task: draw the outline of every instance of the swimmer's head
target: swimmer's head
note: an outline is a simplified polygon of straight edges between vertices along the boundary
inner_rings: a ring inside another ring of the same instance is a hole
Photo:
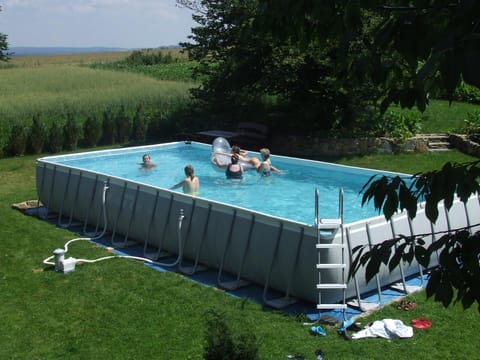
[[[266,148],[262,148],[261,150],[260,148],[260,153],[263,160],[265,160],[269,159],[270,155],[270,150]]]
[[[186,167],[185,165],[184,171],[186,176],[189,177],[193,177],[194,175],[194,169],[192,165],[187,165]]]

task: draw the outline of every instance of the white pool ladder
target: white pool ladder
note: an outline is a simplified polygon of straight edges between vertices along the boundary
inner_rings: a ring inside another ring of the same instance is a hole
[[[347,287],[346,278],[346,263],[344,234],[343,223],[343,188],[339,188],[339,205],[338,218],[332,219],[321,219],[319,211],[319,193],[318,188],[315,191],[315,223],[317,230],[317,241],[316,246],[318,258],[316,266],[318,273],[318,282],[316,286],[318,293],[318,297],[317,310],[332,310],[339,309],[343,310],[343,315],[345,321],[346,319],[346,291]],[[342,297],[342,301],[338,303],[324,303],[322,300],[322,293],[336,291],[341,292]],[[322,282],[322,271],[329,270],[339,275],[334,277],[341,280],[338,283]],[[342,260],[338,263],[324,262],[326,252]],[[341,233],[341,243],[332,243],[339,230]]]

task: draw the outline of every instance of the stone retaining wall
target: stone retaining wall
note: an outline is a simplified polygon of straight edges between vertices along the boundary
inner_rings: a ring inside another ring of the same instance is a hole
[[[465,153],[473,156],[480,157],[480,144],[479,144],[468,139],[467,135],[462,135],[452,134],[449,136],[449,140],[452,146]]]
[[[364,155],[378,153],[392,153],[404,151],[417,151],[421,152],[428,151],[427,143],[422,138],[412,138],[402,143],[395,139],[387,138],[373,138],[369,137],[359,138],[324,138],[312,136],[286,135],[273,136],[269,144],[274,153],[293,156],[314,158],[320,156],[337,156]]]

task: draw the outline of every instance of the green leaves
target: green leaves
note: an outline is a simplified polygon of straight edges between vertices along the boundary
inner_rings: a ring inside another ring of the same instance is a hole
[[[362,199],[362,206],[364,205],[373,199],[375,209],[379,210],[383,210],[384,216],[389,220],[397,210],[407,210],[413,217],[416,215],[417,207],[417,196],[412,192],[404,179],[399,176],[390,177],[386,176],[381,176],[379,180],[371,181],[378,176],[374,175],[363,187],[360,192],[364,192]]]
[[[414,259],[425,268],[429,268],[432,256],[438,255],[438,266],[432,269],[426,290],[427,297],[433,297],[446,307],[453,301],[460,301],[465,309],[476,303],[480,306],[480,233],[470,234],[469,229],[460,229],[456,232],[444,235],[427,246],[422,236],[414,237],[399,237],[375,245],[366,252],[367,245],[356,247],[353,251],[354,258],[349,276],[354,276],[361,268],[365,268],[365,277],[367,282],[380,272],[381,264],[388,265],[389,271],[393,271],[402,262],[411,263]],[[451,207],[456,195],[464,203],[474,194],[479,192],[480,160],[460,164],[447,163],[439,170],[413,175],[410,179],[410,186],[402,177],[373,176],[363,187],[362,205],[372,200],[376,209],[382,210],[386,218],[390,219],[397,210],[406,210],[411,218],[415,218],[418,201],[425,199],[425,214],[430,221],[435,222],[439,214],[438,205],[442,200],[447,210]],[[433,235],[425,234],[427,238]]]
[[[353,278],[360,269],[365,269],[365,278],[368,283],[379,273],[381,265],[387,265],[390,273],[399,266],[401,261],[410,264],[415,260],[427,270],[430,266],[432,256],[438,256],[438,265],[431,269],[426,289],[427,298],[434,297],[435,301],[439,301],[447,308],[452,301],[460,301],[463,307],[467,308],[476,303],[480,305],[480,234],[476,233],[472,235],[466,230],[460,230],[454,233],[444,235],[437,240],[432,242],[427,246],[422,236],[416,236],[408,237],[402,236],[374,245],[367,252],[368,244],[355,247],[352,252],[354,257],[350,269],[349,278]],[[423,236],[430,238],[430,233]]]
[[[413,219],[416,215],[418,202],[425,199],[425,212],[428,219],[434,223],[439,216],[438,207],[439,202],[443,201],[447,209],[451,208],[456,195],[465,203],[472,194],[480,191],[480,187],[477,180],[480,176],[479,160],[471,162],[458,164],[446,163],[441,170],[433,171],[414,175],[407,181],[399,176],[381,176],[378,180],[378,175],[371,177],[361,190],[363,193],[362,206],[373,200],[375,209],[382,211],[385,217],[389,220],[396,211],[406,210]]]

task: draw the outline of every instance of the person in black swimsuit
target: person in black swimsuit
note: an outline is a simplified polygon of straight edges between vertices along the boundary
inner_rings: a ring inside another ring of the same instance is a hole
[[[239,157],[236,153],[231,156],[231,163],[227,166],[226,171],[226,175],[227,179],[242,179],[243,177],[243,168],[239,163],[238,165]]]

